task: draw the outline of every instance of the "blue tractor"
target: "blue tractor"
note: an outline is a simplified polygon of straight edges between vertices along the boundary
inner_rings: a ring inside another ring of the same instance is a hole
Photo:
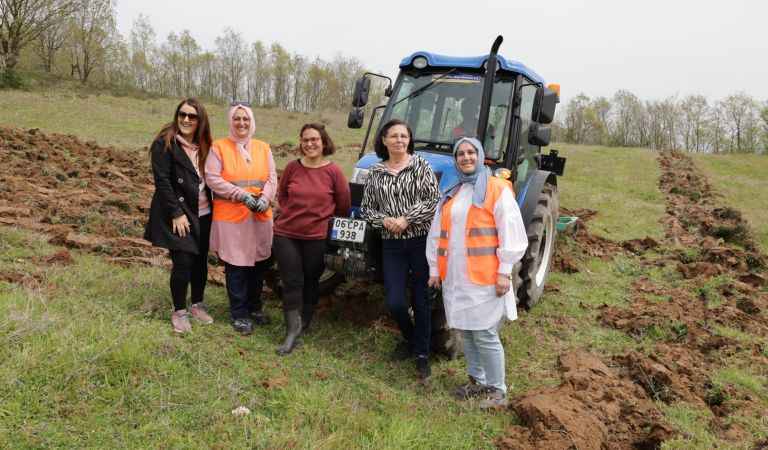
[[[373,77],[390,80],[384,94],[389,99],[385,104],[374,108],[359,158],[350,181],[353,207],[349,218],[334,218],[329,239],[328,269],[344,276],[380,277],[380,243],[375,231],[356,218],[369,168],[379,160],[369,144],[371,133],[390,119],[397,118],[406,121],[412,129],[416,151],[430,162],[443,190],[455,183],[457,176],[451,153],[453,144],[458,136],[474,136],[484,143],[487,164],[494,175],[512,182],[528,234],[529,246],[525,256],[515,269],[514,283],[519,304],[530,309],[541,297],[554,254],[558,208],[557,177],[563,174],[565,161],[555,150],[543,155],[540,148],[549,144],[556,104],[559,100],[559,85],[546,86],[543,78],[525,65],[496,54],[503,39],[498,36],[489,54],[475,57],[452,57],[421,51],[409,55],[400,62],[400,72],[395,82],[382,75],[366,73],[356,84],[347,126],[361,129]]]

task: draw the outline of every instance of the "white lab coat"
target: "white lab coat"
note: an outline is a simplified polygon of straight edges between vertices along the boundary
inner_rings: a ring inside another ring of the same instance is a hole
[[[509,320],[515,320],[517,316],[514,289],[510,289],[502,298],[496,296],[495,285],[484,286],[473,283],[468,276],[465,238],[466,222],[472,199],[473,185],[463,184],[451,204],[451,231],[448,245],[446,278],[442,282],[442,291],[447,323],[450,328],[465,330],[486,330],[496,325],[504,315]],[[524,256],[528,244],[528,240],[519,208],[511,190],[504,189],[494,208],[494,216],[498,233],[499,245],[496,253],[500,263],[498,273],[510,274],[513,266]],[[433,220],[427,241],[426,254],[430,269],[430,276],[439,276],[437,261],[437,252],[440,230],[441,214],[438,210]]]

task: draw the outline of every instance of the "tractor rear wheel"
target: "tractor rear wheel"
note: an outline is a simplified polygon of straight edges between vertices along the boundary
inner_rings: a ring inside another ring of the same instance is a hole
[[[320,296],[332,295],[338,286],[346,280],[343,274],[326,269],[320,277],[319,282],[318,292]],[[267,285],[279,299],[282,299],[283,289],[283,284],[276,267],[273,267],[265,276],[265,282]]]
[[[529,310],[539,301],[543,293],[545,283],[549,273],[553,259],[557,229],[556,224],[559,213],[559,199],[556,185],[546,183],[540,195],[530,223],[527,228],[527,233],[529,245],[519,265],[520,268],[516,276],[516,283],[518,302]]]

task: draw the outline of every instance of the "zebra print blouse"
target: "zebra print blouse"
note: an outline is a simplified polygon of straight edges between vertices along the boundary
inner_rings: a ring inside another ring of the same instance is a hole
[[[424,236],[428,234],[440,195],[437,179],[428,162],[418,154],[413,154],[408,165],[396,175],[392,174],[381,161],[371,167],[367,181],[361,205],[361,216],[375,228],[381,229],[383,239],[406,239]],[[404,216],[410,225],[402,234],[394,234],[383,227],[383,219],[387,217],[399,217]]]

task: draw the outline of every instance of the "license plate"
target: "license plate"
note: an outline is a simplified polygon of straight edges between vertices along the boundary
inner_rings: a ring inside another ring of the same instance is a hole
[[[331,232],[331,239],[338,241],[358,243],[363,243],[364,241],[365,233],[367,222],[362,220],[358,220],[347,218],[334,217]]]

